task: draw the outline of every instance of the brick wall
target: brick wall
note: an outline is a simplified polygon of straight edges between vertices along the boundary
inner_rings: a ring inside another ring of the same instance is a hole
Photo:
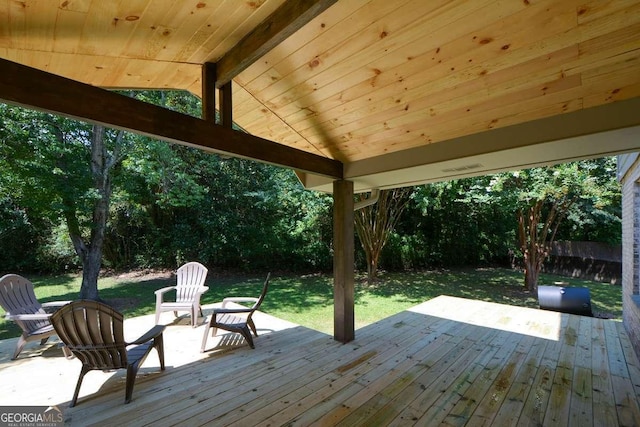
[[[640,291],[639,287],[640,277],[640,159],[637,155],[619,156],[617,164],[625,166],[619,172],[619,176],[622,186],[622,255],[623,321],[637,354],[640,355]]]

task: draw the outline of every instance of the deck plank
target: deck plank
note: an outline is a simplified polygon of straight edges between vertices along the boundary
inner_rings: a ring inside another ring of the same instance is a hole
[[[400,345],[385,346],[384,340],[380,342],[374,342],[374,348],[381,346],[389,348],[386,352],[371,360],[357,371],[346,372],[338,379],[329,383],[320,383],[316,382],[308,384],[310,393],[297,399],[289,397],[287,407],[274,413],[264,420],[263,424],[282,424],[288,422],[294,422],[300,425],[307,425],[315,421],[321,424],[333,424],[352,411],[352,406],[345,401],[362,391],[370,382],[390,369],[395,373],[401,373],[405,369],[416,366],[413,357],[419,357],[422,353],[437,354],[436,348],[445,340],[441,338],[454,326],[447,322],[439,322],[419,331],[415,331],[414,325],[409,324],[408,333],[413,345],[407,347],[407,341]],[[413,315],[414,320],[431,322],[437,318],[427,319]],[[301,415],[298,408],[311,408]],[[423,338],[416,340],[420,333],[424,334]],[[395,322],[395,330],[399,322]],[[403,359],[408,362],[402,364]]]
[[[518,425],[518,421],[523,410],[529,394],[532,388],[532,383],[539,366],[538,363],[544,353],[547,344],[546,340],[538,339],[533,337],[530,337],[522,342],[526,347],[520,350],[526,354],[524,362],[517,374],[514,381],[506,394],[505,400],[498,411],[493,421],[495,425]]]
[[[598,320],[591,329],[592,375],[593,407],[593,423],[596,425],[617,425],[617,417],[614,398],[612,392],[612,385],[608,365],[608,354],[606,344],[604,325],[605,320]]]
[[[619,322],[443,296],[357,330],[355,340],[344,345],[325,334],[256,312],[256,322],[260,334],[252,351],[239,335],[227,334],[209,339],[212,350],[202,354],[199,347],[205,327],[189,328],[188,319],[175,321],[165,330],[166,371],[159,372],[157,359],[153,354],[147,359],[136,382],[132,403],[124,405],[124,372],[112,373],[92,372],[87,375],[77,407],[67,407],[80,369],[79,362],[65,360],[55,345],[30,347],[23,359],[8,361],[14,340],[0,341],[0,405],[20,404],[55,405],[62,409],[68,425],[150,425],[309,426],[504,425],[566,425],[589,426],[640,425],[640,364],[624,328]],[[125,320],[125,329],[137,333],[153,323],[153,316]]]

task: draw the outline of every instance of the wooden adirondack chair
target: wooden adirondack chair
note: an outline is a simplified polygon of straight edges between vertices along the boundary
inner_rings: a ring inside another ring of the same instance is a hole
[[[217,328],[241,334],[245,338],[252,349],[255,348],[251,332],[257,337],[258,336],[256,328],[252,318],[254,312],[258,310],[265,298],[269,287],[270,273],[269,273],[264,283],[262,291],[259,297],[228,297],[223,299],[222,307],[214,309],[212,316],[206,329],[205,329],[201,348],[201,352],[205,351],[206,344],[209,328],[213,329],[211,335],[215,336],[217,332]],[[226,308],[227,304],[231,302],[238,303],[254,302],[251,307],[241,308]]]
[[[8,274],[0,278],[0,304],[6,313],[6,319],[14,321],[23,331],[16,345],[12,360],[17,358],[27,342],[31,341],[40,340],[42,346],[46,343],[49,337],[56,334],[50,322],[51,313],[56,309],[70,302],[68,301],[61,301],[41,303],[36,298],[32,282],[25,278],[16,274]]]
[[[161,371],[165,369],[164,358],[163,337],[164,325],[156,325],[146,333],[136,340],[131,342],[125,342],[123,331],[123,315],[108,305],[97,301],[81,300],[70,303],[61,308],[51,316],[51,322],[58,335],[73,355],[77,357],[83,364],[70,406],[75,406],[83,379],[86,373],[92,370],[100,370],[127,369],[125,403],[130,403],[137,373],[140,366],[154,347],[157,351],[160,361]]]
[[[202,314],[200,299],[201,295],[209,289],[204,283],[208,272],[207,268],[197,262],[189,262],[180,267],[177,271],[177,285],[163,288],[155,291],[156,297],[156,314],[155,321],[158,325],[160,314],[165,311],[172,311],[177,318],[177,311],[189,311],[191,315],[191,323],[193,327],[197,327],[197,314]],[[176,297],[174,302],[167,301],[163,301],[164,294],[172,290],[176,290]]]

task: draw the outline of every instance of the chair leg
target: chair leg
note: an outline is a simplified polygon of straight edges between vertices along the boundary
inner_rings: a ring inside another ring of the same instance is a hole
[[[84,365],[83,365],[80,373],[74,393],[72,400],[69,406],[72,407],[76,404],[79,392],[83,379],[85,375],[90,369],[89,369]]]
[[[130,403],[131,400],[136,377],[138,369],[137,364],[130,364],[127,368],[126,384],[125,403],[126,404]]]
[[[18,356],[24,347],[27,341],[24,335],[21,335],[19,338],[15,348],[14,353],[12,359],[13,360],[17,359]]]
[[[208,331],[209,333],[210,323],[208,326],[207,324],[204,331],[203,338],[201,348],[201,353],[205,351],[207,339]]]
[[[154,339],[154,347],[155,347],[158,354],[161,370],[165,370],[164,351],[163,339],[163,335],[161,334],[155,338]]]
[[[203,318],[203,322],[206,322],[206,318],[203,313],[202,308],[200,305],[196,305],[198,306],[193,308],[192,317],[193,321],[192,322],[192,326],[195,327],[197,326],[199,318],[196,315],[196,313],[199,313],[199,316]]]
[[[252,319],[248,319],[247,323],[253,332],[256,337],[258,336],[256,328],[254,323]]]
[[[241,333],[245,338],[252,349],[256,349],[255,348],[251,334],[251,333],[248,327],[246,325],[241,329]]]

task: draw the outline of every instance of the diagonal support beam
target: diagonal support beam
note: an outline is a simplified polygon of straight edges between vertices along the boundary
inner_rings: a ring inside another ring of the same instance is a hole
[[[216,86],[221,87],[230,81],[257,60],[335,3],[338,0],[291,0],[284,3],[266,19],[240,41],[221,58],[217,62],[217,77]]]
[[[145,135],[169,142],[176,143],[222,154],[249,159],[339,179],[343,177],[343,164],[338,161],[279,144],[275,142],[223,127],[204,120],[179,113],[106,90],[25,66],[0,58],[0,100],[7,103],[45,111],[77,119]]]

